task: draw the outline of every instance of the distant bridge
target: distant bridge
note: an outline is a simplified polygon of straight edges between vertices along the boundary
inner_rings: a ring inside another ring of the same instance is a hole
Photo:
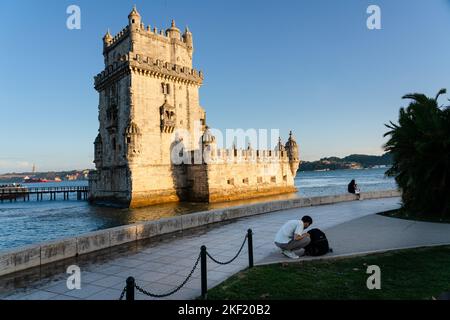
[[[88,197],[89,187],[81,187],[32,187],[31,188],[25,187],[16,187],[0,188],[0,202],[3,203],[4,201],[15,202],[19,199],[25,201],[29,201],[33,199],[37,201],[50,200],[57,200],[57,198],[65,200],[70,200],[75,198],[75,195],[77,200],[87,200]],[[48,197],[44,197],[44,195],[48,195]],[[59,196],[56,195],[63,195]]]

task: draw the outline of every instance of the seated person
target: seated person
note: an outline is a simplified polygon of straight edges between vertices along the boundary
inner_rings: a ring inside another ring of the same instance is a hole
[[[348,184],[348,192],[356,195],[358,200],[360,199],[360,192],[359,188],[354,179]]]
[[[303,233],[304,229],[308,228],[313,222],[311,216],[305,216],[298,220],[291,220],[285,223],[280,229],[277,234],[275,238],[275,245],[281,249],[283,254],[289,258],[296,259],[300,256],[304,255],[305,250],[304,249],[311,241],[310,237],[308,233]]]

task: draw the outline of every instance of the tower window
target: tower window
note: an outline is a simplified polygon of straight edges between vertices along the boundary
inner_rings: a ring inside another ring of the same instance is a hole
[[[165,94],[170,94],[170,84],[162,83],[161,82],[162,93]]]
[[[136,23],[135,22],[134,18],[133,20],[132,18],[132,24]]]
[[[116,143],[116,139],[114,137],[112,140],[112,149],[115,151],[117,147]]]

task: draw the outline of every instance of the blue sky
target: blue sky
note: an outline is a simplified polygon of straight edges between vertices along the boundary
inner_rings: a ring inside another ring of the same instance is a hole
[[[127,24],[127,16],[135,2],[146,25],[168,28],[172,17],[180,28],[188,25],[193,33],[195,50],[194,61],[195,67],[204,71],[206,78],[201,91],[201,104],[207,111],[208,123],[214,128],[279,128],[285,140],[289,129],[293,129],[299,143],[302,160],[313,160],[325,156],[342,156],[353,153],[381,154],[386,122],[397,119],[398,108],[408,103],[400,97],[409,92],[423,92],[433,96],[442,87],[450,89],[450,2],[442,0],[424,1],[420,0],[372,1],[357,0],[335,1],[316,0],[268,1],[177,1],[173,0],[131,1],[71,1],[59,0],[37,1],[5,0],[0,3],[0,34],[2,41],[0,55],[0,173],[30,170],[33,163],[41,170],[93,168],[93,143],[98,127],[97,111],[98,99],[93,86],[93,76],[103,69],[102,38],[108,27],[114,35]],[[381,7],[382,30],[368,30],[366,26],[367,8],[372,3]],[[66,25],[66,9],[71,3],[81,7],[81,30],[67,30]]]

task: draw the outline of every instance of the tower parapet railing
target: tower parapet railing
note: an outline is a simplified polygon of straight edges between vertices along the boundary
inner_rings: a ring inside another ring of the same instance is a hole
[[[120,57],[120,58],[109,65],[101,72],[94,77],[95,81],[95,87],[99,86],[102,82],[110,77],[114,74],[123,70],[123,68],[133,67],[137,68],[145,73],[158,74],[163,74],[197,83],[201,83],[204,78],[202,71],[187,67],[152,58],[141,54],[132,54],[129,53]]]
[[[289,162],[288,154],[286,151],[274,150],[264,150],[242,149],[228,149],[222,148],[220,149],[204,150],[203,153],[200,149],[187,151],[185,155],[185,159],[184,163],[195,164],[218,164],[227,163],[231,164],[254,163],[272,163]]]
[[[120,31],[113,37],[112,38],[107,45],[107,48],[111,48],[117,43],[118,43],[129,34],[129,26],[127,26]]]
[[[157,40],[162,41],[168,43],[172,40],[175,40],[179,44],[186,46],[189,44],[185,41],[182,36],[180,32],[180,38],[171,38],[163,28],[159,29],[155,27],[152,28],[150,25],[145,26],[144,24],[141,24],[140,28],[132,31],[142,34],[142,35],[151,37]],[[106,45],[106,50],[110,50],[118,43],[119,43],[130,34],[130,28],[128,25],[125,27],[114,36],[112,38]]]

